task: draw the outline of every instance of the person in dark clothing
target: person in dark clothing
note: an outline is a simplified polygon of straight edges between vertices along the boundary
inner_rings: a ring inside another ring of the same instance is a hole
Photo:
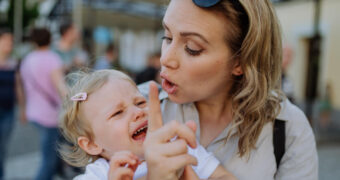
[[[144,70],[137,74],[135,81],[136,81],[136,84],[140,84],[148,81],[153,80],[159,83],[161,81],[159,76],[160,64],[160,53],[158,52],[151,55],[148,60],[148,65]]]
[[[118,65],[117,58],[117,52],[116,52],[114,44],[110,43],[107,47],[104,55],[98,58],[95,63],[94,68],[95,70],[108,69],[118,69],[117,63]]]
[[[10,30],[3,28],[0,31],[0,180],[4,179],[4,163],[6,155],[8,143],[10,138],[10,135],[13,129],[14,125],[14,109],[16,100],[17,98],[19,103],[23,103],[22,98],[22,93],[20,84],[18,71],[17,62],[10,58],[11,53],[13,48],[13,36]],[[20,110],[20,119],[24,121],[24,116],[22,116],[24,108]]]

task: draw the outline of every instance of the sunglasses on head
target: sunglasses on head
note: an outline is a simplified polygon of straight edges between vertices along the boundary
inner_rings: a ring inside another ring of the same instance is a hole
[[[192,0],[194,4],[200,7],[205,8],[211,7],[217,4],[223,0]],[[238,10],[242,8],[242,7],[241,3],[237,0],[229,0],[235,7]]]

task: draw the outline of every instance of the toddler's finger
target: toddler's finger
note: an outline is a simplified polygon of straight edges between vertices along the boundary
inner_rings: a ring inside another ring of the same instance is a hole
[[[155,132],[155,136],[158,140],[159,141],[164,143],[177,136],[177,138],[184,139],[190,147],[195,148],[197,147],[195,133],[187,126],[183,124],[181,124],[176,121],[172,121],[161,128],[157,131]]]
[[[159,93],[158,92],[158,88],[155,82],[151,82],[149,86],[149,112],[148,131],[152,132],[162,127],[163,124],[162,119],[162,115],[160,105],[159,96],[158,98]]]
[[[131,169],[122,167],[121,167],[119,168],[118,168],[114,171],[110,171],[109,174],[109,180],[119,180],[128,178],[126,179],[132,179],[134,175],[134,173]]]
[[[138,161],[128,156],[124,155],[116,156],[118,155],[114,156],[110,159],[109,165],[110,163],[110,169],[112,169],[113,170],[126,165],[126,164],[133,165],[138,164]]]

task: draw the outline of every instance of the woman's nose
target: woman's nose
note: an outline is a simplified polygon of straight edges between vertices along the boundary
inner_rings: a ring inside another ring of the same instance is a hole
[[[175,47],[171,45],[167,46],[169,47],[163,48],[162,47],[162,52],[160,60],[162,66],[171,69],[175,69],[179,68],[179,62],[177,56],[177,52],[175,51]]]

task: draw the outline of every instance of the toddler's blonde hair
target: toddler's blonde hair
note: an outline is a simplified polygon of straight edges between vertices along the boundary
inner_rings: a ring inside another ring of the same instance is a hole
[[[67,81],[72,85],[69,85],[69,93],[63,101],[63,105],[61,119],[60,123],[61,131],[68,143],[62,144],[59,150],[62,158],[69,164],[73,166],[79,167],[83,167],[99,158],[99,156],[95,156],[87,154],[84,150],[80,148],[77,141],[80,136],[86,136],[91,142],[93,139],[93,133],[91,128],[89,124],[86,120],[79,118],[81,117],[79,111],[83,103],[86,103],[86,101],[72,101],[70,98],[76,94],[82,92],[86,92],[88,97],[94,92],[100,88],[111,78],[125,80],[131,83],[135,87],[137,88],[135,83],[130,77],[123,73],[119,71],[113,70],[97,70],[99,71],[89,72],[81,71],[73,73],[67,76]]]

